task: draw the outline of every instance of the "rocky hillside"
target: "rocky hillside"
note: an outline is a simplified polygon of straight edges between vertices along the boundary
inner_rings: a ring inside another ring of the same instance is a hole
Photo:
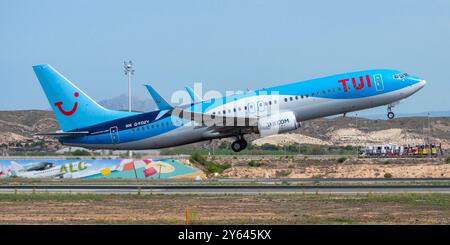
[[[450,117],[420,117],[402,118],[391,120],[373,120],[362,118],[348,118],[337,117],[330,119],[325,118],[309,121],[303,123],[301,128],[288,134],[276,135],[258,139],[254,136],[249,136],[249,140],[254,140],[253,144],[262,144],[267,143],[279,145],[297,143],[301,144],[334,145],[358,145],[382,143],[407,144],[421,144],[429,137],[431,142],[442,143],[445,148],[450,148]],[[54,131],[59,128],[52,111],[32,110],[25,111],[0,111],[0,134],[1,142],[0,144],[13,141],[20,141],[26,139],[31,138],[33,133],[42,132]],[[431,130],[428,129],[428,119],[430,126]]]
[[[28,110],[24,111],[0,111],[0,136],[3,143],[10,141],[19,141],[27,138],[31,138],[34,133],[41,132],[46,132],[55,131],[59,129],[59,127],[55,118],[53,112],[49,111],[37,110]]]

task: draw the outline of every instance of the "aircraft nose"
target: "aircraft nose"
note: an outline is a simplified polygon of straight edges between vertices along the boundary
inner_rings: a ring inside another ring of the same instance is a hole
[[[424,79],[422,79],[419,83],[419,87],[420,89],[424,87],[426,85],[427,81]]]

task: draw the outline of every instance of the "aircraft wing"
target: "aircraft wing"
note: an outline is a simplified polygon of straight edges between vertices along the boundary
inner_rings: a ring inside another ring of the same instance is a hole
[[[176,116],[183,119],[192,121],[196,122],[205,126],[216,128],[245,127],[256,127],[258,123],[258,118],[242,117],[234,117],[213,115],[196,112],[186,111],[181,108],[174,108],[171,112],[171,116]]]
[[[24,167],[18,163],[14,161],[11,161],[10,165],[10,169],[13,171],[19,171],[24,170]]]

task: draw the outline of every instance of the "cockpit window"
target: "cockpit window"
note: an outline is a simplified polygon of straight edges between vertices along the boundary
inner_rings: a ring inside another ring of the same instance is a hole
[[[397,74],[393,76],[395,80],[396,79],[402,79],[410,75],[407,73],[399,73],[401,74]]]

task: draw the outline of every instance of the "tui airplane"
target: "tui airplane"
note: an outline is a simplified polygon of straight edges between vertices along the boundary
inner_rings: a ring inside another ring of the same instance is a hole
[[[301,127],[301,122],[308,120],[350,112],[380,106],[387,106],[387,115],[389,119],[395,118],[392,108],[402,100],[415,93],[426,85],[426,80],[395,70],[379,69],[354,72],[336,75],[251,91],[239,93],[229,96],[204,100],[191,89],[186,87],[193,103],[174,107],[161,97],[150,85],[145,85],[159,109],[155,111],[142,113],[109,110],[101,106],[51,66],[45,64],[33,66],[34,71],[45,93],[59,123],[61,131],[39,134],[56,137],[63,145],[84,147],[92,149],[135,150],[164,148],[213,139],[232,137],[237,139],[230,145],[233,151],[238,152],[246,148],[247,144],[244,135],[254,133],[264,136],[287,132]]]

